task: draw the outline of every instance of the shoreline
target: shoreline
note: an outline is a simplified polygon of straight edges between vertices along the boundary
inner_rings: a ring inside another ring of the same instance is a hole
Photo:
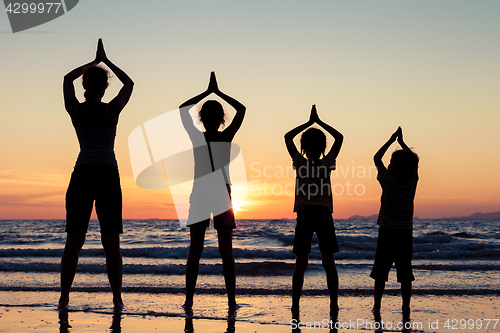
[[[73,292],[71,296],[69,310],[65,311],[69,318],[70,332],[99,331],[107,331],[119,320],[121,332],[137,333],[146,331],[179,332],[185,328],[186,320],[181,306],[184,300],[184,294],[171,294],[123,293],[126,306],[118,318],[111,307],[111,293],[89,293]],[[497,303],[497,296],[476,295],[472,296],[427,296],[415,295],[412,299],[410,323],[417,328],[412,331],[425,332],[450,332],[444,325],[448,321],[457,320],[474,321],[473,325],[486,324],[486,319],[499,319],[500,307]],[[59,312],[56,308],[58,292],[10,292],[0,291],[0,311],[1,333],[28,332],[35,328],[39,332],[52,332],[59,327]],[[290,332],[292,321],[290,310],[291,298],[287,296],[259,296],[239,295],[236,300],[240,306],[234,322],[236,331],[245,333]],[[211,295],[197,294],[195,298],[193,324],[196,332],[224,332],[228,329],[227,306],[227,298],[223,295]],[[339,301],[340,310],[338,321],[344,328],[338,332],[359,332],[364,331],[376,322],[371,311],[373,299],[367,296],[340,296]],[[329,298],[324,296],[310,296],[304,295],[301,299],[301,308],[300,321],[304,327],[303,332],[310,331],[306,325],[325,325],[329,320]],[[382,321],[393,324],[393,329],[385,328],[390,331],[402,331],[394,329],[402,320],[400,297],[384,294],[381,313]],[[500,323],[495,329],[500,329]]]

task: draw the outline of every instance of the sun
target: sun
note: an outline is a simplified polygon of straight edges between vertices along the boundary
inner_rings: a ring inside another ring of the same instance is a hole
[[[233,201],[232,199],[233,212],[236,213],[241,210],[243,209],[241,208],[245,205],[245,201],[240,200],[236,199],[234,199]]]

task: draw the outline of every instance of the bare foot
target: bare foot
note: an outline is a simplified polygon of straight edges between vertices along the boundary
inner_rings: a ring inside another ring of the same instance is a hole
[[[126,306],[121,302],[119,303],[114,303],[114,307],[113,307],[115,311],[119,311],[124,310],[122,309]]]
[[[235,303],[228,306],[228,321],[234,321],[236,318],[237,310],[241,307],[237,304]]]
[[[66,297],[61,296],[59,300],[59,302],[57,308],[61,310],[64,310],[68,308],[69,300],[69,296],[64,296]]]
[[[114,309],[117,310],[122,310],[124,308],[124,304],[121,298],[117,299],[113,299]]]
[[[379,323],[383,322],[382,321],[380,310],[380,307],[376,307],[374,306],[372,310],[372,312],[374,316],[374,320]]]
[[[182,306],[183,309],[186,310],[192,310],[193,305],[193,301],[190,301],[186,300],[184,304]]]
[[[229,303],[228,306],[228,310],[231,311],[235,311],[240,308],[240,304],[239,306],[236,302],[232,303]]]
[[[333,305],[333,308],[331,305],[330,310],[330,316],[331,320],[337,321],[338,315],[340,308],[339,309],[338,305]]]
[[[410,308],[402,308],[403,320],[403,322],[409,322],[410,320]]]
[[[186,299],[186,302],[182,305],[182,309],[183,307],[187,319],[192,318],[193,316],[193,309],[192,311],[193,302],[191,301],[187,301]]]

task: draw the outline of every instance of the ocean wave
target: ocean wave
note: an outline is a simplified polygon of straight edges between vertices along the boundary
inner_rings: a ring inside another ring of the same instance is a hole
[[[187,259],[189,251],[189,247],[145,247],[141,248],[122,248],[122,257],[139,258],[175,259]],[[275,250],[271,249],[267,250],[255,249],[244,249],[234,248],[233,251],[235,258],[257,258],[288,259],[294,259],[295,255],[291,252],[291,248],[284,250],[279,249]],[[18,249],[12,248],[10,249],[0,249],[0,257],[61,257],[64,249]],[[105,253],[103,249],[98,248],[96,249],[82,249],[80,253],[80,257],[105,257]],[[205,247],[202,258],[220,258],[219,248],[215,247]]]
[[[294,264],[279,262],[261,262],[257,263],[236,263],[236,269],[239,276],[282,276],[280,275],[290,276],[293,272]],[[186,271],[184,264],[174,264],[152,265],[133,264],[123,266],[123,274],[142,274],[165,275],[184,275]],[[60,265],[55,263],[7,263],[0,263],[0,272],[17,272],[56,273],[60,272]],[[100,264],[87,264],[83,263],[78,265],[78,272],[90,274],[102,274],[106,273],[106,267],[104,263]],[[222,275],[222,264],[200,264],[199,269],[199,274],[204,275]],[[322,269],[321,265],[310,264],[308,270],[318,270]]]
[[[428,242],[428,238],[415,241],[413,247],[413,259],[496,259],[500,258],[500,245],[487,242],[454,242],[448,243],[444,242],[436,243]],[[340,251],[334,255],[337,260],[356,259],[362,259],[373,260],[375,255],[376,241],[366,237],[362,237],[357,241],[348,240],[339,236],[339,245]],[[122,248],[122,257],[135,258],[172,259],[187,259],[189,246],[173,247],[155,247],[127,248]],[[275,260],[295,259],[291,245],[283,248],[258,249],[234,248],[233,252],[236,259]],[[64,249],[14,248],[0,250],[0,258],[21,257],[61,257]],[[105,257],[104,249],[100,248],[89,248],[81,250],[80,257]],[[209,259],[219,259],[220,255],[218,247],[208,246],[204,249],[202,258]],[[322,259],[317,246],[314,246],[309,256],[312,259]],[[434,237],[445,237],[439,234]]]
[[[261,262],[254,262],[236,263],[236,268],[238,276],[291,276],[294,268],[294,263],[290,263],[275,261],[265,261]],[[185,264],[124,264],[122,273],[131,275],[136,274],[161,275],[185,275]],[[421,263],[413,265],[413,269],[435,271],[476,271],[480,272],[491,271],[500,271],[499,265],[485,263],[477,264],[472,263],[462,264],[458,263],[446,264],[426,264]],[[60,273],[60,263],[33,262],[27,263],[20,263],[2,262],[0,265],[0,272],[19,272],[42,273]],[[78,272],[89,274],[102,274],[106,273],[106,267],[103,261],[102,263],[82,263],[78,265]],[[217,263],[211,264],[207,264],[201,263],[199,267],[199,274],[204,275],[222,275],[222,264]],[[370,268],[372,264],[347,264],[337,263],[338,270],[363,269]],[[321,264],[309,263],[308,268],[308,273],[323,272],[323,268]]]

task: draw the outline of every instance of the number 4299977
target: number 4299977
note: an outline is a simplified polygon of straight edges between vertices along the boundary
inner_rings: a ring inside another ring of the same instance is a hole
[[[496,329],[499,319],[467,319],[469,320],[463,319],[447,319],[444,324],[443,327],[450,330],[477,330]]]
[[[10,14],[21,14],[32,13],[30,14],[39,13],[39,14],[46,13],[58,13],[59,10],[62,4],[61,2],[57,3],[19,3],[15,2],[13,3],[8,3],[6,8],[6,12]]]

